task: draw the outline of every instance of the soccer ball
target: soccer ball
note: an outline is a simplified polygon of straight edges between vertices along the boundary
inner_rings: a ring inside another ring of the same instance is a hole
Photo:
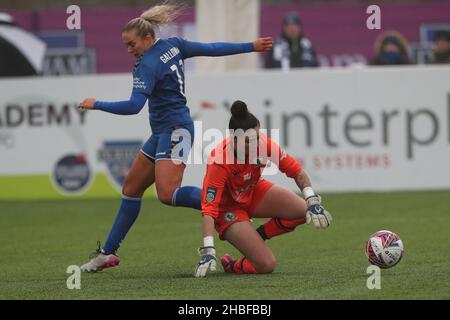
[[[366,243],[365,249],[365,253],[370,263],[384,269],[390,268],[394,266],[399,263],[403,255],[403,251],[404,249],[402,241],[398,235],[390,231],[384,230],[377,232],[370,236]]]

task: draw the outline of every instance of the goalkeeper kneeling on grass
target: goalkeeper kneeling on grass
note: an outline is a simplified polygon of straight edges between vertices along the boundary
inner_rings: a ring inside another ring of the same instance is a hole
[[[296,160],[281,150],[279,146],[259,130],[260,126],[259,120],[249,112],[245,103],[241,101],[235,101],[231,109],[232,116],[229,123],[231,135],[217,146],[212,152],[208,160],[207,171],[203,182],[202,201],[203,231],[203,246],[198,249],[201,259],[197,266],[195,277],[204,277],[208,270],[216,270],[216,252],[214,247],[213,234],[215,227],[221,240],[226,240],[242,253],[243,257],[236,260],[226,254],[220,259],[225,272],[241,274],[261,274],[274,272],[275,266],[275,256],[264,241],[292,231],[299,225],[312,222],[316,228],[326,228],[332,223],[332,216],[322,207],[320,197],[314,193],[309,178]],[[261,178],[261,174],[269,161],[275,163],[281,171],[294,180],[304,195],[305,200],[293,192]],[[255,230],[251,222],[251,218],[271,218],[267,222]]]

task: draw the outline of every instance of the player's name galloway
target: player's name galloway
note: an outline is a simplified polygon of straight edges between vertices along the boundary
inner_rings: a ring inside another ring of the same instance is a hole
[[[165,63],[165,64],[175,57],[179,54],[180,54],[180,50],[178,48],[174,47],[173,46],[170,50],[164,53],[160,57],[161,61]]]
[[[270,317],[272,312],[270,304],[225,304],[218,306],[195,306],[187,304],[178,308],[178,315],[200,315],[208,318],[215,315],[229,316],[238,315],[257,315]]]

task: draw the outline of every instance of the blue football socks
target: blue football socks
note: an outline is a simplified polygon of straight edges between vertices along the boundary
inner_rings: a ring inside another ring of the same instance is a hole
[[[122,241],[125,237],[129,230],[132,226],[137,218],[141,207],[141,198],[135,198],[124,196],[122,196],[122,202],[118,213],[114,223],[102,251],[106,254],[114,254],[119,248]]]
[[[186,207],[201,210],[201,194],[202,190],[200,188],[191,186],[185,186],[176,189],[173,195],[172,202],[173,207]]]

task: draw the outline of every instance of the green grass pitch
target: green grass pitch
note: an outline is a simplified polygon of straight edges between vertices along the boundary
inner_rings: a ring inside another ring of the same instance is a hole
[[[122,260],[121,266],[95,274],[81,274],[81,290],[69,290],[66,286],[68,265],[80,265],[87,261],[89,253],[95,250],[97,240],[104,241],[116,215],[119,200],[93,200],[0,202],[0,299],[450,299],[450,191],[434,192],[337,194],[323,195],[325,207],[333,214],[334,224],[327,230],[316,230],[312,225],[300,226],[295,232],[270,240],[269,244],[277,259],[277,270],[271,275],[225,275],[221,268],[204,279],[193,278],[194,267],[199,259],[196,250],[201,242],[200,214],[192,210],[162,206],[156,199],[145,200],[140,216],[118,252]],[[391,269],[381,271],[381,290],[370,290],[366,288],[368,262],[364,254],[364,244],[370,234],[384,228],[400,234],[405,246],[403,261]],[[235,257],[240,256],[231,246],[215,237],[218,254],[230,253]],[[256,227],[262,221],[255,221]]]

